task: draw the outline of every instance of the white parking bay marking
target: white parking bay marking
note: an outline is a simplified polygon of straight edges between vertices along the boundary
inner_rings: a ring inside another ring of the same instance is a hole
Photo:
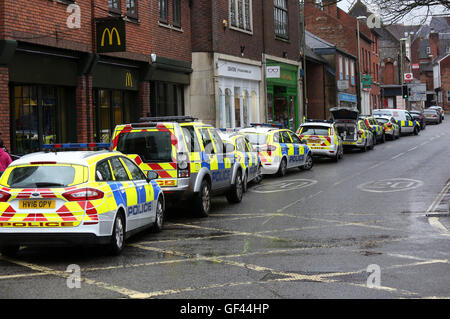
[[[381,193],[392,192],[405,191],[417,188],[423,185],[422,181],[410,179],[402,178],[392,178],[394,179],[389,179],[374,181],[367,182],[363,184],[358,185],[358,189],[369,192],[374,192]]]
[[[295,190],[311,186],[317,183],[317,180],[305,179],[294,179],[290,180],[285,180],[277,182],[259,185],[249,190],[258,193],[271,193],[287,191]]]

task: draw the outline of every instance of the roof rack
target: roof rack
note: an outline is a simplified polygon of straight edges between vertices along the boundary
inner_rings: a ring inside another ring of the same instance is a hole
[[[282,128],[284,127],[280,124],[266,123],[250,123],[250,126],[255,127],[255,126],[270,127],[278,128]]]
[[[60,150],[74,149],[89,148],[103,148],[110,149],[111,145],[110,143],[61,143],[59,144],[44,144],[42,145],[42,149],[43,149],[47,152],[51,150],[55,151]]]
[[[138,122],[182,122],[180,123],[187,122],[193,122],[199,119],[189,116],[162,116],[158,117],[141,117]]]

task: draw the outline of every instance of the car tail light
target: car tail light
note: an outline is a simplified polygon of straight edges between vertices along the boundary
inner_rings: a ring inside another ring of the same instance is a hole
[[[387,123],[387,125],[390,129],[392,127],[392,123]]]
[[[273,155],[272,154],[272,151],[275,151],[277,149],[276,146],[268,144],[266,148],[266,152],[267,151],[269,156]]]
[[[104,193],[102,191],[92,188],[81,188],[83,189],[78,189],[63,193],[62,195],[66,200],[71,201],[95,200],[100,199],[104,197]]]
[[[177,164],[178,178],[185,178],[190,177],[190,168],[189,157],[187,153],[178,153],[177,158]]]
[[[11,194],[7,192],[0,190],[0,202],[7,202],[11,196]]]
[[[361,130],[358,131],[358,136],[359,138],[362,137],[363,133],[363,131]]]

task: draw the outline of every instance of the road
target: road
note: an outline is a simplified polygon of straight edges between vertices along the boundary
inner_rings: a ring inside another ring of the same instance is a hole
[[[398,140],[376,145],[375,149],[366,153],[348,151],[341,162],[337,163],[319,159],[311,171],[291,170],[284,178],[266,177],[260,185],[250,187],[241,204],[229,205],[224,197],[214,198],[211,217],[201,219],[187,216],[183,208],[171,209],[163,232],[158,234],[144,233],[129,240],[123,254],[118,257],[106,256],[101,248],[23,248],[15,258],[0,257],[0,298],[187,298],[417,298],[450,297],[450,233],[445,227],[449,217],[427,217],[426,213],[435,213],[441,199],[447,196],[439,196],[450,178],[450,120],[445,120],[442,124],[429,126],[417,136],[404,136]],[[69,264],[80,268],[81,280],[78,288],[68,288],[77,285],[68,269]]]

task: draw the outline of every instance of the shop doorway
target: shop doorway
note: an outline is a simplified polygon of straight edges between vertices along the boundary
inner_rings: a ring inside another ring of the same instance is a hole
[[[273,86],[272,90],[268,89],[268,119],[270,123],[277,124],[281,124],[284,128],[288,128],[292,130],[296,130],[297,121],[296,118],[296,95],[291,92],[287,87],[281,86]]]

